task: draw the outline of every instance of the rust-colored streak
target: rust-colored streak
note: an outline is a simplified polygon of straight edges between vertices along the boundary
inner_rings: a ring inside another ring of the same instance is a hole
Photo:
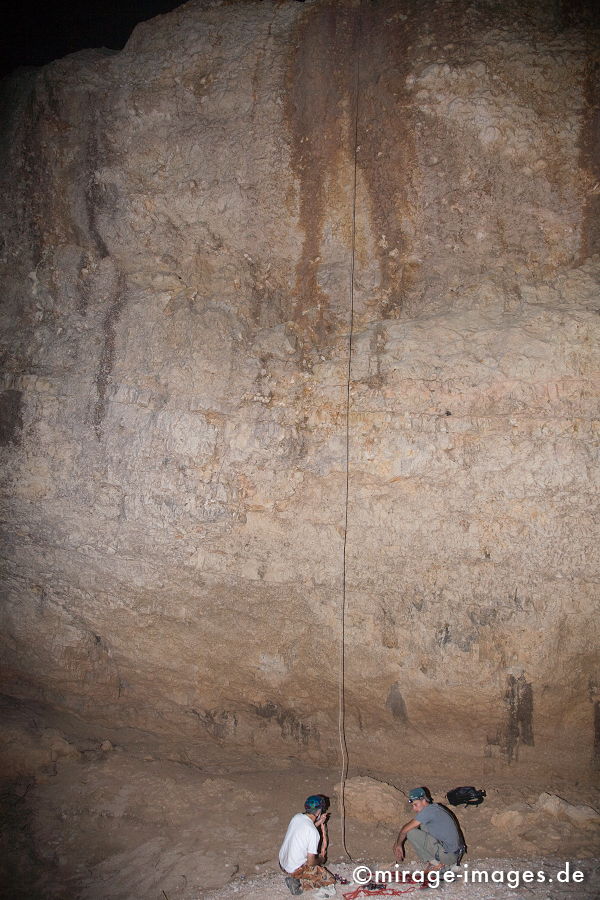
[[[594,701],[594,709],[593,716],[594,714],[593,729],[593,756],[592,760],[594,769],[600,769],[600,701]]]
[[[351,115],[354,106],[355,62],[354,48],[357,10],[340,5],[308,9],[298,28],[295,51],[288,71],[287,117],[292,139],[291,164],[299,183],[299,216],[304,235],[302,251],[296,270],[296,294],[292,314],[302,333],[320,346],[325,340],[334,322],[328,296],[318,285],[318,273],[326,212],[328,179],[335,174],[342,150],[348,159],[354,148],[350,146],[350,131],[344,111]]]
[[[589,185],[583,213],[581,245],[581,256],[583,260],[596,253],[600,253],[600,62],[590,54],[584,87],[585,107],[585,114],[580,143],[580,166],[588,173]]]
[[[117,328],[126,300],[125,291],[125,279],[120,275],[116,280],[113,294],[110,298],[103,322],[104,342],[95,381],[97,393],[97,397],[93,413],[93,424],[95,433],[98,440],[102,438],[102,429],[108,403],[107,390],[114,366],[116,350]]]
[[[417,22],[403,14],[405,4],[396,1],[366,5],[363,14],[363,26],[361,30],[361,66],[358,141],[360,147],[359,163],[370,197],[370,214],[380,266],[379,317],[396,318],[402,310],[406,296],[415,278],[415,267],[407,260],[408,246],[406,235],[406,222],[410,217],[411,171],[415,160],[413,115],[405,94],[405,79],[410,70],[411,45],[416,38]]]

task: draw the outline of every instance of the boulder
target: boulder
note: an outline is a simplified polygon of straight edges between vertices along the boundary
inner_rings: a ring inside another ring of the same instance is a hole
[[[396,788],[389,784],[369,777],[353,777],[346,782],[344,793],[345,809],[347,816],[363,822],[394,825],[399,825],[402,818],[403,806],[406,801],[405,795]],[[341,795],[339,783],[335,788],[336,794]]]
[[[3,729],[0,744],[0,771],[3,777],[12,778],[34,776],[38,782],[56,774],[56,763],[63,758],[75,759],[80,756],[79,751],[56,730],[51,728],[36,730],[10,725]]]
[[[556,795],[545,792],[540,795],[534,807],[538,813],[545,815],[568,820],[573,824],[583,828],[600,826],[600,814],[595,809],[588,805],[582,804],[578,805],[572,804],[560,797]]]
[[[513,830],[521,825],[524,821],[524,817],[522,813],[516,810],[506,810],[494,814],[491,818],[491,824],[502,830],[509,831]]]

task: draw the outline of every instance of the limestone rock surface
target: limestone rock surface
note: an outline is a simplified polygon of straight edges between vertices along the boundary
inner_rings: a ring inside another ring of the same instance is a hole
[[[556,795],[544,792],[539,798],[536,804],[536,809],[543,813],[559,818],[567,819],[573,824],[581,828],[598,828],[600,825],[600,814],[593,808],[586,804],[573,804]]]
[[[3,778],[22,779],[32,775],[38,782],[43,782],[56,775],[56,765],[59,760],[68,759],[78,759],[80,754],[76,747],[69,742],[55,729],[48,728],[36,730],[26,730],[21,727],[9,726],[4,721],[0,738],[0,769]]]
[[[589,776],[600,763],[600,671],[598,667],[598,520],[599,272],[596,46],[583,13],[540,2],[227,2],[195,1],[138,27],[123,52],[86,51],[3,82],[0,148],[1,308],[0,441],[3,521],[2,690],[11,697],[71,712],[106,736],[114,725],[178,739],[195,759],[208,747],[229,747],[330,762],[337,761],[342,636],[346,733],[352,763],[375,769],[454,771],[467,763],[471,777],[511,766]]]
[[[351,818],[364,822],[377,824],[382,823],[396,828],[406,813],[406,796],[394,786],[369,777],[357,776],[347,780],[344,789],[344,804],[346,815]],[[339,797],[341,793],[341,787],[339,783],[335,789]]]

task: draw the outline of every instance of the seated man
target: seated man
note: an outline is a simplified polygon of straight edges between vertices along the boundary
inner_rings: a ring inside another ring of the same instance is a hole
[[[294,815],[290,822],[279,852],[280,867],[289,874],[285,881],[292,894],[298,894],[308,890],[319,889],[313,897],[335,897],[335,888],[327,887],[334,884],[334,878],[323,865],[326,859],[327,837],[325,826],[329,801],[324,795],[311,795],[305,802],[305,812]]]
[[[433,802],[427,789],[420,787],[410,790],[408,800],[415,813],[414,817],[401,828],[394,846],[395,858],[400,861],[405,859],[404,845],[405,839],[411,844],[420,860],[428,863],[426,871],[440,870],[448,866],[456,865],[460,860],[465,849],[463,837],[453,814],[443,806]]]

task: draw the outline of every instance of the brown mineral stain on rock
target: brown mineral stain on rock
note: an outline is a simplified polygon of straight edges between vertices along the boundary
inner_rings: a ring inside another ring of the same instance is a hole
[[[582,132],[580,140],[580,165],[587,174],[588,180],[583,216],[581,243],[581,256],[582,260],[600,252],[600,62],[590,53],[586,73],[584,94],[585,104],[585,112]]]
[[[416,156],[414,131],[416,114],[407,101],[405,80],[411,69],[411,50],[419,29],[424,24],[409,3],[386,2],[367,5],[361,13],[360,42],[360,77],[358,133],[358,163],[369,193],[370,215],[380,270],[379,303],[378,312],[381,318],[397,318],[402,310],[406,295],[418,277],[419,265],[407,258],[410,243],[407,234],[407,224],[411,216],[411,178]]]
[[[100,440],[102,433],[102,424],[106,414],[107,400],[106,392],[110,377],[112,373],[115,359],[115,352],[116,330],[125,302],[125,280],[120,276],[116,278],[113,295],[108,299],[108,306],[105,313],[102,325],[104,338],[102,351],[95,379],[97,398],[93,413],[93,424],[96,437]]]
[[[600,769],[600,701],[594,701],[593,732],[593,759],[592,759],[594,768]]]
[[[280,707],[279,705],[269,701],[265,703],[256,705],[255,710],[257,716],[264,719],[273,720],[278,724],[284,737],[288,737],[299,744],[303,745],[307,745],[310,738],[318,739],[318,731],[308,724],[304,722],[291,710]]]
[[[502,746],[509,762],[518,758],[518,751],[521,744],[530,745],[534,744],[533,725],[533,692],[532,685],[526,681],[524,675],[517,677],[509,674],[504,699],[507,710]]]
[[[332,200],[332,185],[335,181],[337,169],[353,150],[350,146],[350,129],[346,126],[352,117],[354,106],[355,52],[357,13],[340,4],[310,8],[299,24],[289,66],[286,102],[286,116],[291,136],[291,165],[299,184],[299,217],[304,236],[301,256],[296,268],[295,302],[291,312],[302,332],[319,345],[324,344],[332,325],[332,316],[329,308],[330,298],[318,283],[319,265],[328,205]]]
[[[101,259],[108,256],[109,252],[104,239],[99,229],[98,219],[107,201],[107,188],[96,179],[95,170],[100,164],[101,159],[97,134],[92,129],[87,141],[86,157],[87,165],[90,175],[85,191],[84,204],[87,215],[87,231],[97,253]]]
[[[386,701],[386,708],[390,710],[394,718],[404,724],[408,723],[408,718],[405,700],[401,694],[398,682],[396,682],[390,687]]]
[[[15,444],[20,443],[22,426],[22,392],[17,390],[7,390],[0,393],[0,445]]]

